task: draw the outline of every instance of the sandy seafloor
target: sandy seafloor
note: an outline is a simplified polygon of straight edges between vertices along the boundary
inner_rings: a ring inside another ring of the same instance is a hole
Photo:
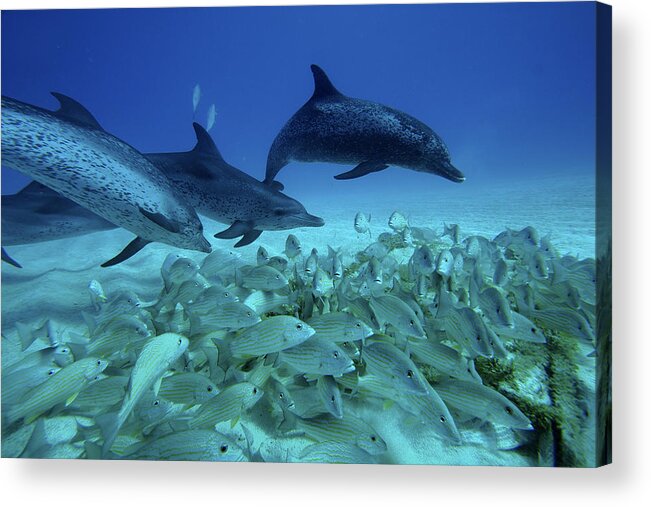
[[[273,255],[281,254],[289,231],[299,238],[307,255],[312,247],[326,254],[328,245],[353,254],[370,244],[369,234],[357,234],[352,226],[356,211],[371,213],[371,230],[374,240],[380,233],[390,231],[387,222],[391,213],[397,209],[407,216],[412,226],[429,227],[442,232],[444,223],[457,223],[461,226],[462,238],[473,233],[492,238],[506,227],[519,228],[529,225],[536,227],[541,236],[548,234],[560,254],[594,257],[595,239],[594,207],[595,203],[594,178],[567,177],[515,182],[504,182],[472,187],[460,193],[456,186],[438,186],[436,192],[421,190],[399,194],[388,191],[382,195],[320,195],[315,192],[301,199],[307,210],[326,219],[325,227],[265,233],[254,244],[238,249],[245,261],[255,264],[256,251],[261,244]],[[80,311],[91,309],[87,286],[90,280],[99,280],[108,296],[122,289],[132,289],[145,301],[155,300],[161,289],[160,267],[168,252],[179,251],[162,244],[151,244],[127,262],[112,268],[102,268],[98,265],[112,257],[134,237],[130,232],[118,230],[31,245],[6,247],[10,254],[23,265],[23,270],[2,264],[2,333],[7,336],[15,335],[15,321],[37,325],[47,318],[52,319],[64,334],[68,331],[86,332]],[[384,461],[392,463],[525,466],[535,464],[517,452],[496,450],[481,442],[457,446],[446,444],[431,430],[421,425],[405,426],[403,413],[398,408],[361,407],[367,420],[387,442],[389,451]],[[254,436],[254,449],[260,445],[266,458],[282,460],[289,452],[298,455],[302,447],[313,442],[300,438],[273,440],[251,424]],[[211,235],[227,227],[210,220],[204,220],[206,234],[215,248],[230,248],[236,240],[216,240]],[[184,250],[183,254],[200,262],[205,254]]]

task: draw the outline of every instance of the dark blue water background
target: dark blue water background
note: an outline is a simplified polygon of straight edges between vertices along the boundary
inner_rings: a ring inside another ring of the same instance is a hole
[[[347,95],[378,101],[410,113],[431,126],[446,141],[454,163],[468,178],[458,191],[496,181],[533,181],[548,174],[593,174],[595,134],[595,4],[576,3],[368,6],[19,11],[2,13],[2,94],[45,107],[57,107],[49,91],[60,91],[84,103],[104,128],[144,152],[189,150],[193,144],[192,88],[199,83],[203,92],[195,119],[204,125],[209,104],[215,103],[218,117],[211,132],[227,161],[262,179],[268,150],[281,125],[311,96],[313,85],[309,64],[317,63],[326,70],[336,87]],[[290,194],[300,199],[314,192],[372,193],[381,199],[384,192],[456,186],[444,179],[395,168],[354,181],[338,182],[331,177],[351,167],[292,163],[278,175]],[[2,193],[14,193],[29,180],[3,166]]]

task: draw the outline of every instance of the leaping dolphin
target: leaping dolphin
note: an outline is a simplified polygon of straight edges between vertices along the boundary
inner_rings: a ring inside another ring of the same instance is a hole
[[[158,241],[181,248],[210,252],[210,244],[203,235],[203,227],[194,209],[165,176],[139,152],[123,141],[105,131],[85,107],[65,95],[52,93],[61,105],[59,110],[51,111],[2,96],[2,159],[9,165],[113,223],[133,232],[137,237],[118,255],[102,265],[107,266],[116,264],[130,257],[150,242]]]
[[[286,230],[301,227],[318,227],[324,225],[323,219],[309,214],[301,203],[277,190],[276,185],[270,186],[263,183],[226,162],[208,132],[197,123],[192,123],[198,140],[193,150],[187,152],[171,153],[145,154],[147,158],[157,166],[163,173],[201,214],[221,223],[230,224],[229,228],[215,235],[216,238],[227,239],[242,237],[234,246],[239,247],[253,243],[264,230]]]
[[[452,165],[448,150],[442,139],[426,124],[403,112],[378,103],[345,96],[335,88],[324,71],[316,65],[311,65],[315,86],[312,97],[289,119],[273,142],[268,155],[265,182],[269,185],[281,169],[291,161],[310,162],[329,162],[339,164],[357,164],[352,170],[335,176],[336,179],[352,179],[383,170],[392,165],[441,176],[455,182],[464,182],[465,176]]]

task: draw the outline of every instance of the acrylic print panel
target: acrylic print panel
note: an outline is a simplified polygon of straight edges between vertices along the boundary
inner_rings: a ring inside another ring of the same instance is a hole
[[[589,2],[561,3],[95,10],[4,11],[2,21],[2,457],[50,458],[592,467],[610,460],[610,7]]]

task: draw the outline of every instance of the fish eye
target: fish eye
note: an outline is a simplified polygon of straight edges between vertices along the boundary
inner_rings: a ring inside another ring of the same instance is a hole
[[[298,330],[302,330],[303,327],[302,324],[298,323],[300,324],[296,324],[296,329]]]
[[[412,378],[414,376],[414,372],[410,369],[408,370],[407,371],[407,376],[408,378]]]
[[[361,328],[361,324],[358,322],[357,324],[356,322],[356,327],[359,328]]]
[[[220,448],[220,452],[223,454],[227,452],[228,450],[228,445],[224,444],[222,444]]]
[[[250,311],[247,311],[246,315],[249,317],[253,316],[252,315]]]
[[[101,365],[101,360],[97,360],[96,365],[99,366]]]
[[[443,424],[444,422],[445,424],[446,420],[445,416],[440,416],[440,420]]]
[[[182,339],[179,339],[178,341],[178,345],[182,345]]]
[[[510,415],[514,414],[513,413],[512,409],[510,408],[512,407],[506,406],[505,409],[506,413]]]
[[[410,326],[414,326],[414,321],[412,320],[410,320],[409,323]]]
[[[63,348],[62,350],[61,348],[61,353],[68,353],[68,349],[67,348]]]
[[[208,386],[207,388],[208,392],[212,392],[213,389],[212,386]]]
[[[331,398],[331,402],[332,400],[333,404],[336,400],[335,401],[335,397],[334,394]]]
[[[257,388],[258,387],[254,387],[252,392],[253,392],[254,395],[256,395],[258,391]]]
[[[229,297],[229,293],[228,292],[224,292],[224,294],[223,294],[225,298],[228,298]]]
[[[56,370],[52,369],[48,371],[48,375],[50,376],[55,374],[56,372]]]
[[[480,342],[481,341],[481,337],[482,336],[478,335],[477,334],[476,341]]]
[[[159,400],[155,400],[153,404],[155,406],[159,406],[160,402]]]
[[[377,440],[376,436],[375,435],[371,435],[370,439],[372,442],[376,442]]]
[[[336,358],[340,357],[339,356],[339,355],[338,351],[334,351],[333,353],[333,357]]]
[[[279,394],[279,398],[282,399],[284,398],[284,393],[280,392]]]
[[[500,308],[497,308],[496,311],[497,314],[500,314]]]
[[[531,330],[532,333],[536,333],[537,332],[536,328],[532,327]]]

